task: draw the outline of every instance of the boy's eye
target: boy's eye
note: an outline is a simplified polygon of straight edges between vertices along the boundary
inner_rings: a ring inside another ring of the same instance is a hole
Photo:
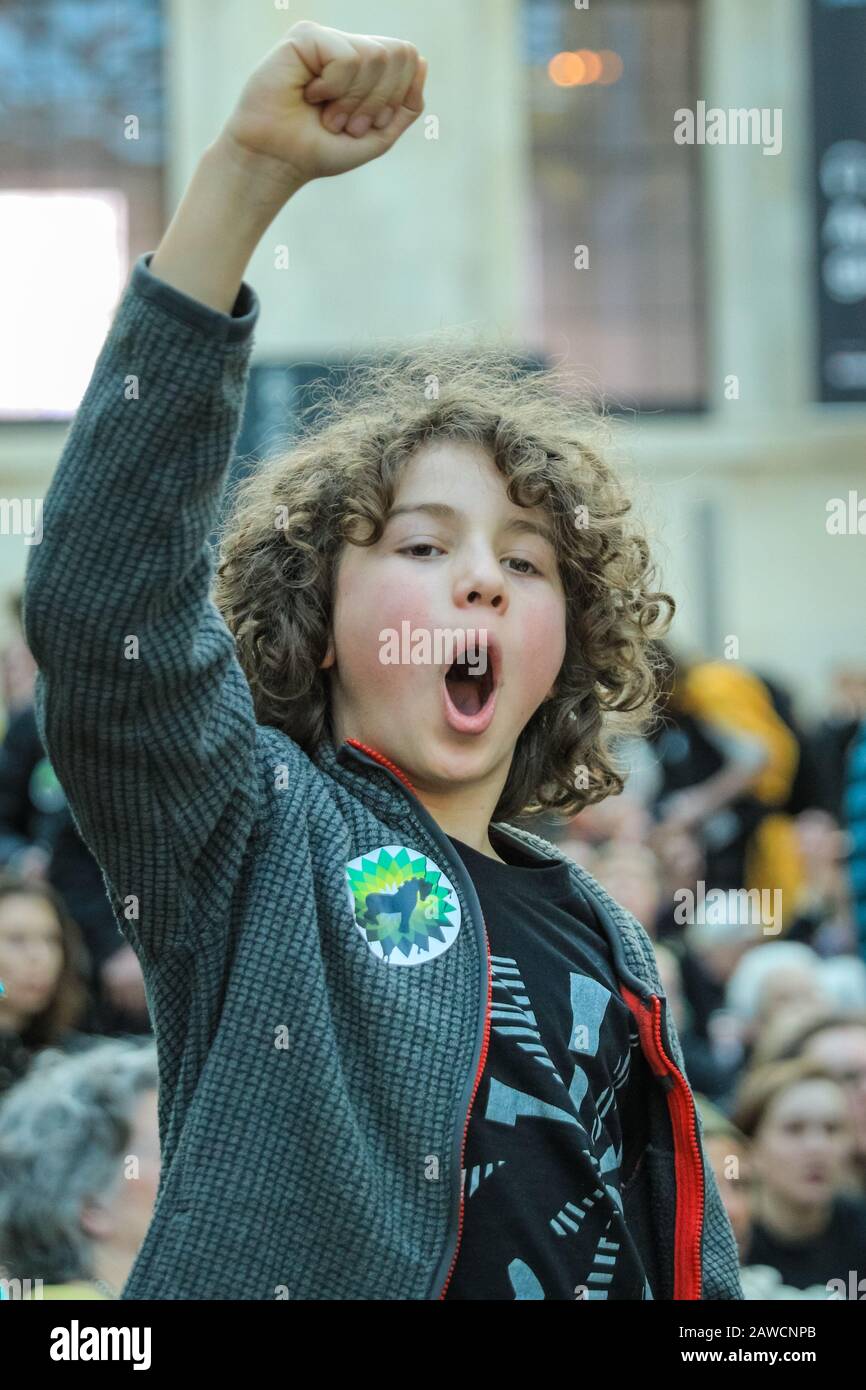
[[[397,552],[403,554],[411,554],[419,550],[441,550],[441,548],[431,543],[420,542],[403,548]],[[540,575],[540,572],[534,564],[522,557],[509,557],[512,563],[516,563],[519,565],[528,565],[530,571]],[[524,570],[517,571],[524,574],[529,571]],[[421,555],[416,558],[426,558]]]
[[[397,553],[404,554],[408,554],[414,551],[421,550],[441,549],[432,543],[416,543],[408,547],[402,549]]]

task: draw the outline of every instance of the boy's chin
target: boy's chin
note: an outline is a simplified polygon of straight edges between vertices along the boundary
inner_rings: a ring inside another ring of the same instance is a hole
[[[477,736],[460,735],[446,728],[438,739],[422,739],[407,755],[411,760],[419,778],[428,777],[438,782],[459,782],[490,773],[504,760],[509,764],[515,748],[503,751],[500,740],[490,738],[488,733]]]

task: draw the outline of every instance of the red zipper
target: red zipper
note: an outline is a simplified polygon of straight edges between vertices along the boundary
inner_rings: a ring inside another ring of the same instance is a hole
[[[404,772],[395,764],[378,751],[362,743],[354,738],[349,738],[345,741],[372,757],[377,762],[391,770],[410,791],[417,797],[417,791]]]
[[[674,1141],[676,1197],[674,1252],[674,1300],[700,1300],[702,1287],[701,1246],[705,1199],[703,1163],[698,1137],[694,1098],[684,1076],[665,1052],[661,1034],[661,1001],[658,995],[651,995],[651,1018],[646,1004],[624,985],[621,992],[637,1021],[643,1051],[656,1075],[671,1077],[675,1085],[666,1094]]]
[[[489,939],[483,913],[482,919],[487,955],[487,995],[485,1009],[485,1026],[481,1053],[465,1120],[460,1152],[460,1191],[457,1240],[454,1253],[445,1283],[438,1298],[443,1299],[452,1276],[459,1252],[464,1218],[464,1197],[463,1162],[467,1135],[472,1109],[486,1061],[489,1043],[492,1008],[492,965]],[[417,798],[416,790],[402,770],[378,751],[351,737],[345,741],[366,753],[379,763],[389,768]]]
[[[481,1053],[465,1121],[460,1152],[460,1195],[457,1240],[454,1253],[445,1283],[439,1295],[440,1300],[444,1298],[455,1267],[460,1247],[464,1216],[464,1198],[463,1161],[465,1151],[466,1139],[472,1108],[484,1068],[488,1050],[491,1023],[492,1001],[492,971],[490,945],[485,922],[482,913],[482,920],[487,951],[488,977],[487,999],[485,1009],[485,1028]]]

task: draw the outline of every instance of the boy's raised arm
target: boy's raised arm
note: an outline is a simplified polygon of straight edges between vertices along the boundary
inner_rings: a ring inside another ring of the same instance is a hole
[[[347,172],[384,154],[422,112],[426,62],[411,44],[389,37],[353,35],[301,20],[266,57],[244,87],[236,107],[216,141],[207,150],[150,266],[156,276],[217,310],[230,311],[255,246],[281,207],[306,182]]]
[[[386,152],[421,111],[425,64],[413,47],[397,40],[350,35],[302,21],[270,52],[249,80],[225,128],[204,154],[158,251],[136,264],[44,499],[41,541],[29,552],[23,613],[26,636],[38,665],[37,712],[40,731],[84,837],[102,866],[115,904],[144,951],[153,952],[185,935],[184,881],[220,826],[220,844],[241,855],[257,808],[253,701],[229,632],[210,597],[212,562],[208,538],[216,523],[225,476],[240,419],[258,301],[242,278],[256,245],[280,208],[309,180],[350,170]],[[215,868],[231,882],[230,864]]]

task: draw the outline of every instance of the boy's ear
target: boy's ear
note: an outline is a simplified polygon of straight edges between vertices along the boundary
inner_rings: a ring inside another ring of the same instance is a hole
[[[319,669],[326,669],[333,665],[335,661],[335,652],[332,638],[329,635],[327,648],[325,657],[319,665]]]

